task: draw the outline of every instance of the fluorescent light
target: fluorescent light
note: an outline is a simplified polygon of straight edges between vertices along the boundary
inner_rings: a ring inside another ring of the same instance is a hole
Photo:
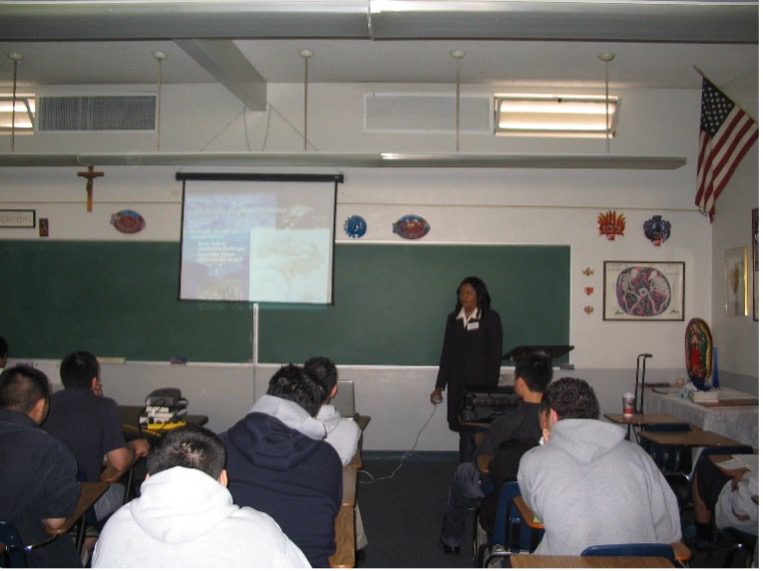
[[[0,94],[0,131],[12,131],[12,122],[15,122],[15,131],[32,131],[34,126],[35,98],[33,95],[16,95],[15,104],[12,94]],[[15,106],[15,115],[13,113]]]
[[[619,98],[610,96],[608,103],[604,96],[508,95],[496,95],[494,99],[495,121],[494,131],[498,135],[586,136],[615,136]]]

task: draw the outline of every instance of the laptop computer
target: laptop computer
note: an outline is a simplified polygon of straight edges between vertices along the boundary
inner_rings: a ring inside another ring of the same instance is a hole
[[[353,418],[356,412],[355,410],[354,387],[353,381],[349,380],[338,380],[337,385],[337,394],[331,402],[342,417],[349,418]]]

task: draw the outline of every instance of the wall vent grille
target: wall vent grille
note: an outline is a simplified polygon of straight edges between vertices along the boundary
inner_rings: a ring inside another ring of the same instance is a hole
[[[44,96],[39,98],[38,131],[153,131],[156,127],[156,105],[157,99],[155,95],[113,95],[108,96]]]
[[[411,94],[389,93],[365,93],[365,130],[372,132],[444,133],[453,133],[456,127],[456,94]],[[490,96],[462,96],[460,98],[460,132],[482,133],[491,132],[491,121],[492,109]]]

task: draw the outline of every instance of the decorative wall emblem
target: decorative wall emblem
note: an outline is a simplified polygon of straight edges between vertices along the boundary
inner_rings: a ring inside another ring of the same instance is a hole
[[[122,210],[113,214],[112,214],[110,222],[119,232],[130,234],[137,233],[144,229],[146,224],[144,219],[141,214],[133,210]]]
[[[659,246],[670,237],[671,229],[671,225],[669,221],[663,220],[661,215],[655,215],[650,219],[646,220],[643,225],[645,235],[655,246]]]
[[[623,214],[618,215],[615,211],[609,211],[606,213],[600,213],[598,216],[598,223],[600,235],[605,235],[608,240],[614,240],[617,235],[624,236],[625,224],[625,218]]]
[[[428,222],[420,216],[411,214],[401,217],[398,221],[393,224],[393,233],[394,233],[406,239],[418,239],[426,235],[430,229]]]
[[[594,311],[594,307],[593,307],[589,305],[584,307],[584,310],[586,314],[591,315]]]
[[[593,275],[595,271],[594,269],[590,267],[587,267],[582,271],[583,275],[584,275],[589,277]]]
[[[363,217],[356,215],[352,215],[346,219],[344,226],[344,230],[347,236],[354,238],[359,238],[365,235],[367,228],[367,224]]]
[[[589,296],[593,294],[594,292],[594,287],[588,286],[584,288],[584,290],[585,294]]]

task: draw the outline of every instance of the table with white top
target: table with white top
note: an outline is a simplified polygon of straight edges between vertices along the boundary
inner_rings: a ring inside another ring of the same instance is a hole
[[[758,449],[759,406],[757,396],[729,388],[719,388],[719,403],[698,403],[678,397],[679,390],[674,388],[659,388],[646,391],[644,395],[644,412],[652,414],[668,414],[708,431],[714,432]]]

